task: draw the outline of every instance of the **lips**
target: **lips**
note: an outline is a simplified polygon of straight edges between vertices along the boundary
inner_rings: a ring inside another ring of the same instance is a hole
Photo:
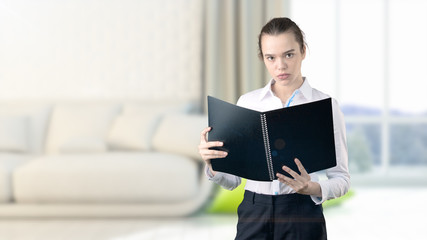
[[[277,75],[277,78],[281,80],[285,80],[289,78],[290,74],[288,74],[284,73],[284,74]]]

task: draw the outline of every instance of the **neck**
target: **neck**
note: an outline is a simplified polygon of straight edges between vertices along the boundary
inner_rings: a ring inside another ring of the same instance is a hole
[[[301,77],[301,81],[299,81],[292,85],[281,85],[276,83],[272,85],[272,90],[275,95],[284,103],[290,98],[296,89],[300,88],[303,83],[303,79]]]

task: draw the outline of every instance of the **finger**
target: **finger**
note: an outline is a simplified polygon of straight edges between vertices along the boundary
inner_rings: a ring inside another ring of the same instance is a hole
[[[306,170],[298,158],[294,158],[296,159],[294,160],[302,176],[303,175],[308,175],[307,171]]]
[[[292,187],[294,186],[295,182],[295,180],[284,175],[283,174],[277,173],[276,176],[277,176],[279,181],[288,185]]]
[[[211,127],[208,127],[204,129],[201,133],[201,142],[207,142],[207,136],[206,138],[207,133],[211,130]]]
[[[208,148],[217,147],[222,147],[224,145],[223,142],[217,141],[213,141],[212,142],[208,142],[204,145]]]
[[[280,181],[285,184],[286,184],[293,189],[298,193],[301,192],[302,189],[304,189],[304,184],[298,180],[292,179],[283,175],[279,173],[277,173],[277,176],[279,180]]]
[[[198,147],[200,152],[203,150],[216,150],[214,149],[210,149],[214,147],[219,147],[223,146],[223,142],[216,141],[214,142],[204,142],[200,143]]]
[[[201,156],[205,159],[223,158],[225,157],[229,154],[228,153],[224,151],[210,150],[205,149],[200,151]]]
[[[208,155],[218,155],[218,156],[222,155],[226,155],[228,153],[225,151],[216,150],[206,149],[207,148],[203,149],[200,150],[201,154]]]
[[[299,179],[301,176],[297,173],[288,167],[286,166],[284,166],[281,168],[295,179]]]
[[[291,182],[289,181],[294,180],[280,173],[277,173],[276,175],[278,178],[278,180],[282,180],[286,182]]]

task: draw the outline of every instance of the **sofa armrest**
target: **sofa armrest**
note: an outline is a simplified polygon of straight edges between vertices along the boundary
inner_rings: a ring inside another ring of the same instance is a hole
[[[206,115],[184,114],[172,114],[170,115],[165,115],[162,119],[154,135],[152,144],[154,151],[166,152],[180,154],[191,157],[191,158],[202,161],[198,150],[198,146],[200,142],[200,132],[206,127],[208,122]]]

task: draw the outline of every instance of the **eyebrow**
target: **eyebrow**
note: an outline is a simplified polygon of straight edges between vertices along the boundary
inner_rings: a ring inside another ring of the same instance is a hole
[[[281,54],[284,55],[285,55],[292,52],[295,52],[295,49],[291,49],[283,53]],[[273,54],[267,54],[269,53],[263,55],[266,57],[272,57],[275,55]]]
[[[295,49],[290,49],[292,50],[289,50],[283,53],[285,54],[292,53],[290,52],[295,52]]]

